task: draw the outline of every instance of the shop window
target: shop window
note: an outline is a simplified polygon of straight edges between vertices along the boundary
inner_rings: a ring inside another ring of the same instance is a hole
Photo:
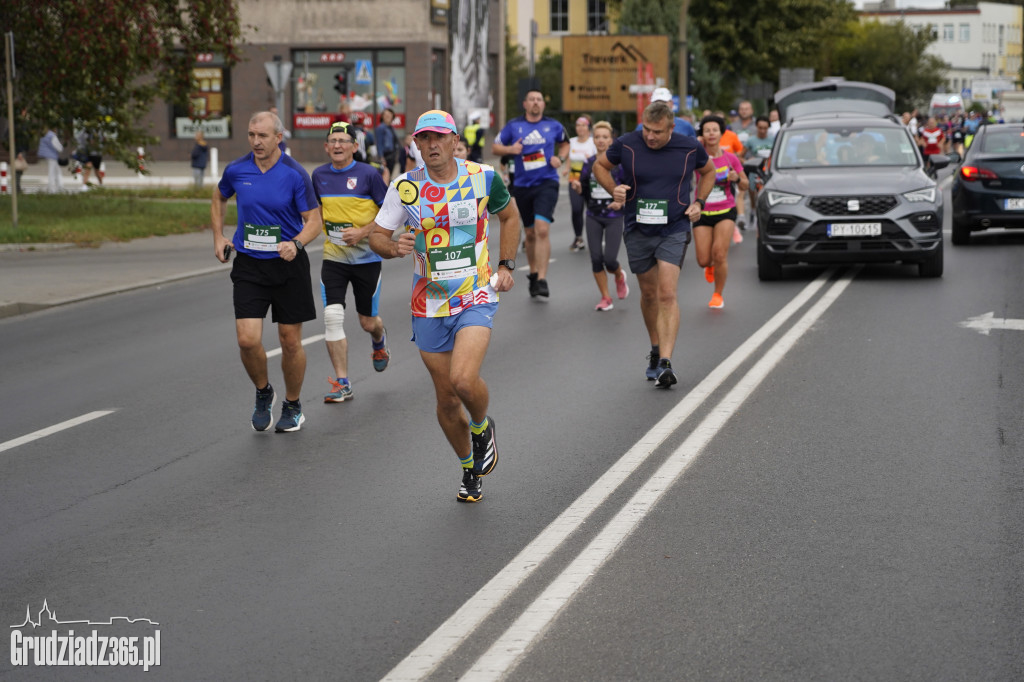
[[[231,107],[230,70],[224,66],[223,59],[219,56],[207,53],[198,56],[197,62],[192,70],[193,88],[189,96],[189,103],[187,107],[175,106],[172,111],[173,136],[179,138],[192,138],[197,130],[202,129],[207,140],[228,139],[231,135]]]

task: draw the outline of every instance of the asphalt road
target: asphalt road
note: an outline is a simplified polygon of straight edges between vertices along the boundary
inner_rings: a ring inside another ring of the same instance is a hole
[[[530,302],[522,275],[502,303],[485,369],[502,457],[477,506],[456,504],[459,467],[436,425],[431,384],[409,338],[407,261],[386,262],[382,308],[391,341],[393,362],[384,374],[373,373],[367,336],[347,323],[355,401],[338,405],[320,403],[330,369],[322,341],[312,340],[303,398],[307,422],[298,434],[253,433],[248,424],[253,392],[236,356],[228,276],[222,273],[0,320],[0,518],[0,611],[12,627],[37,616],[45,601],[62,623],[123,617],[154,622],[13,627],[31,636],[65,628],[160,635],[160,664],[150,669],[17,667],[7,640],[0,675],[14,679],[344,679],[678,680],[683,679],[1015,680],[1024,675],[1024,329],[969,329],[960,323],[992,311],[994,319],[1024,320],[1024,235],[991,234],[962,249],[947,244],[945,277],[921,280],[912,266],[800,270],[771,285],[757,282],[753,238],[733,249],[724,311],[707,309],[710,287],[689,259],[681,281],[680,385],[658,392],[641,375],[647,350],[636,293],[606,314],[592,310],[598,298],[585,254],[571,254],[564,199],[556,222],[550,303]],[[91,419],[51,432],[39,432],[85,415]],[[321,334],[320,322],[307,325],[305,337]],[[278,347],[268,323],[265,345]]]

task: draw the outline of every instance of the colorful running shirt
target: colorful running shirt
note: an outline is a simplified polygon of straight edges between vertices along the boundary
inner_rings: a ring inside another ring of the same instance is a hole
[[[946,139],[941,129],[937,128],[923,128],[918,132],[924,143],[923,155],[927,156],[933,154],[941,154],[942,150],[941,143]]]
[[[588,214],[596,217],[609,218],[615,218],[623,215],[622,209],[613,210],[608,208],[609,204],[613,202],[613,197],[597,181],[592,172],[593,165],[597,158],[595,154],[584,163],[579,179],[582,186],[582,195],[586,203]],[[624,184],[624,174],[621,166],[617,166],[610,171],[615,185]]]
[[[691,182],[695,172],[707,164],[708,156],[702,145],[695,138],[674,133],[663,148],[651,150],[643,140],[642,133],[634,131],[616,139],[605,153],[607,160],[613,165],[622,165],[624,177],[623,183],[630,186],[624,213],[625,231],[636,229],[647,235],[660,236],[691,230],[691,226],[685,212],[690,202]]]
[[[522,153],[513,157],[515,168],[515,184],[517,188],[533,187],[548,181],[559,181],[559,171],[551,165],[550,161],[557,153],[557,145],[569,141],[569,137],[563,125],[556,120],[545,116],[535,123],[528,122],[523,115],[508,122],[495,139],[501,144],[508,146],[522,140],[523,148]]]
[[[226,166],[217,188],[226,199],[237,193],[238,222],[232,242],[235,251],[260,259],[279,258],[277,243],[294,240],[303,228],[302,213],[319,207],[310,177],[301,164],[285,154],[266,172],[260,171],[251,152]]]
[[[725,213],[736,206],[735,198],[732,192],[732,184],[728,179],[729,171],[734,170],[739,175],[742,171],[742,165],[738,158],[730,152],[723,151],[721,156],[712,158],[715,168],[716,178],[715,183],[706,201],[702,215],[715,215]]]
[[[353,245],[346,245],[340,232],[347,227],[361,228],[373,221],[386,195],[387,187],[377,170],[369,164],[354,161],[343,169],[336,169],[331,162],[317,168],[312,173],[313,188],[322,207],[324,220],[324,259],[349,264],[361,264],[381,261],[381,257],[370,249],[368,236]]]
[[[568,177],[569,182],[579,179],[581,169],[586,161],[597,154],[597,150],[592,137],[588,137],[585,142],[581,142],[577,136],[569,139],[570,145],[568,158],[570,167]]]
[[[398,176],[389,188],[375,222],[383,228],[394,231],[407,224],[416,232],[411,313],[416,317],[446,317],[458,314],[470,306],[498,302],[498,295],[489,282],[492,273],[488,247],[489,215],[505,209],[511,200],[508,190],[492,166],[457,159],[458,177],[448,185],[436,184],[423,166]]]

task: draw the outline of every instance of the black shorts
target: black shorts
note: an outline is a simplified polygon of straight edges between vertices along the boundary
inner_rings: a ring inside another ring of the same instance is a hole
[[[702,213],[698,220],[693,225],[693,227],[704,226],[714,227],[720,222],[727,220],[731,220],[735,223],[737,216],[737,209],[734,207],[723,213],[710,214]]]
[[[529,187],[513,186],[511,193],[515,199],[520,215],[523,228],[533,228],[535,218],[539,218],[551,224],[554,220],[554,214],[559,192],[559,183],[555,181],[546,181],[538,185]]]
[[[316,319],[316,311],[310,276],[310,265],[308,256],[303,249],[290,263],[280,258],[260,259],[239,252],[234,261],[231,274],[233,285],[233,299],[236,319],[265,318],[268,308],[272,313],[272,321],[281,324],[297,324]]]
[[[361,264],[351,264],[325,260],[322,264],[321,277],[321,292],[324,306],[335,304],[346,306],[346,294],[350,282],[352,287],[357,314],[367,317],[376,317],[378,313],[378,306],[380,295],[381,275],[382,265],[380,261]]]

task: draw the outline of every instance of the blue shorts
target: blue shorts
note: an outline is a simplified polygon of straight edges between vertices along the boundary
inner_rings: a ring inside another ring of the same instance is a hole
[[[421,351],[433,353],[450,352],[454,347],[456,334],[463,328],[472,326],[493,327],[493,318],[498,309],[498,303],[489,303],[472,306],[455,315],[446,317],[412,317],[412,340]]]
[[[533,228],[536,219],[540,219],[551,225],[554,221],[554,214],[559,194],[559,181],[546,181],[537,185],[528,187],[521,187],[513,185],[511,192],[516,201],[517,208],[520,213],[521,223],[524,229]]]

